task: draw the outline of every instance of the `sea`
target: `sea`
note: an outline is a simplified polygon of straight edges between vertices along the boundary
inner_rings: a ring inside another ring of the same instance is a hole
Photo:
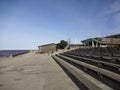
[[[26,53],[30,51],[31,50],[0,50],[0,57],[8,57],[17,55]]]

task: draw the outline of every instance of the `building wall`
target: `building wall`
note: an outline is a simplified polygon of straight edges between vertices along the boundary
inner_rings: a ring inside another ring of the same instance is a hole
[[[101,38],[101,41],[104,42],[108,43],[111,42],[111,38]]]
[[[120,45],[118,44],[113,44],[116,43],[120,43],[120,38],[102,38],[102,40],[101,41],[110,43],[112,44],[108,44],[105,46],[110,47],[118,47]]]
[[[82,41],[82,42],[84,46],[93,47],[100,47],[98,46],[103,47],[120,47],[120,34],[115,34],[117,35],[106,36],[108,37],[96,38],[92,39],[90,38]],[[97,41],[96,42],[96,40],[97,40]]]
[[[120,42],[120,38],[113,38],[113,43],[115,43]]]
[[[120,42],[120,38],[101,38],[101,41],[103,42],[107,42],[110,43],[108,42],[112,43],[116,43]]]
[[[118,47],[120,44],[119,45],[120,41],[120,38],[99,38],[99,42],[100,41],[105,43],[102,43],[96,42],[91,39],[89,39],[82,41],[84,45],[84,46],[95,47],[100,47],[98,46],[103,47]]]
[[[48,45],[44,45],[39,47],[39,52],[46,53],[50,51],[52,52],[56,51],[56,44],[50,44]]]

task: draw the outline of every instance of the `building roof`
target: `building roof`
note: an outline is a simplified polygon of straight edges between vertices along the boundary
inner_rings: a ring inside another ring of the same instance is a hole
[[[120,44],[120,40],[118,42],[114,42],[108,41],[110,42],[106,41],[102,41],[103,38],[112,39],[112,38],[116,39],[120,39],[120,35],[120,34],[114,34],[116,35],[112,35],[104,37],[95,38],[91,38],[84,40],[80,41],[84,43],[85,42],[93,41],[101,44]]]
[[[70,46],[83,46],[83,44],[70,44]]]
[[[54,43],[49,43],[51,44],[48,44],[37,46],[40,47],[51,45],[57,45]]]
[[[98,40],[94,38],[92,38],[92,40],[101,44],[120,44],[120,42],[107,42]]]
[[[120,34],[113,34],[115,35],[106,36],[106,38],[120,38]]]
[[[82,41],[80,41],[84,43],[85,42],[93,41],[101,44],[120,44],[120,42],[113,42],[101,41],[102,38],[91,38],[87,39]]]

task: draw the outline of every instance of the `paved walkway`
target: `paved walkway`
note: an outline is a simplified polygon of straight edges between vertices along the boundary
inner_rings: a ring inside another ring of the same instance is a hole
[[[64,72],[60,67],[51,57],[46,54],[46,55],[35,54],[32,52],[30,52],[30,53],[22,55],[12,58],[0,58],[0,90],[79,90],[78,88],[72,81]]]

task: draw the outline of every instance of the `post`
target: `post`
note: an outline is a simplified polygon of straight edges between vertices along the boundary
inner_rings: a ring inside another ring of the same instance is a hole
[[[94,41],[92,41],[92,47],[94,47]]]
[[[98,47],[98,43],[96,41],[96,47]]]

